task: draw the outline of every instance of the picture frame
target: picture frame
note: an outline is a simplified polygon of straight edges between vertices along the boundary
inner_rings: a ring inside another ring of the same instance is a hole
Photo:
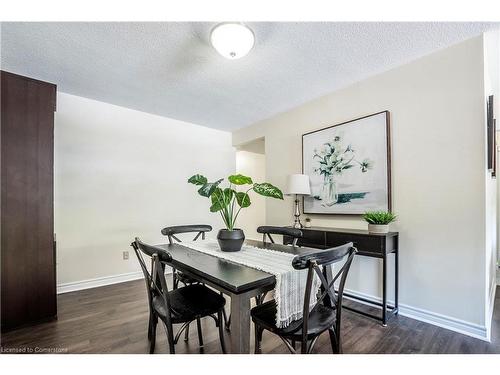
[[[494,117],[494,95],[489,95],[487,102],[487,143],[488,147],[487,158],[487,168],[491,173],[492,177],[495,178],[496,176],[496,121]]]
[[[304,214],[335,215],[361,215],[367,211],[391,211],[392,205],[391,182],[391,157],[390,112],[386,110],[364,116],[306,133],[302,135],[302,173],[310,177],[312,194],[302,198]]]

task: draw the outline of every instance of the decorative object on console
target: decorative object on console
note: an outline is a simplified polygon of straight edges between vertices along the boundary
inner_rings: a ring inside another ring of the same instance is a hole
[[[315,214],[362,214],[368,210],[391,210],[390,165],[390,123],[388,111],[381,112],[308,133],[302,135],[303,173],[310,177],[312,193],[310,197],[304,198],[304,213]]]
[[[295,195],[295,211],[294,216],[295,218],[293,227],[299,229],[303,227],[300,221],[300,217],[299,196],[307,196],[311,194],[310,183],[309,176],[302,174],[292,174],[287,177],[287,188],[286,195]]]
[[[306,228],[310,228],[311,226],[311,218],[307,217],[306,216],[305,221],[304,227]]]
[[[250,198],[248,193],[253,190],[256,193],[266,197],[270,197],[283,200],[283,194],[280,189],[267,182],[261,183],[254,183],[250,177],[239,174],[228,176],[229,187],[223,189],[219,186],[224,179],[220,179],[214,182],[209,182],[205,176],[197,174],[188,179],[188,183],[201,186],[197,191],[200,195],[211,199],[210,212],[219,212],[227,229],[219,230],[217,237],[221,251],[240,251],[245,238],[244,233],[241,229],[235,227],[237,218],[242,208],[250,207],[251,203]],[[245,191],[237,191],[235,187],[244,185],[252,185]]]
[[[372,211],[370,212],[366,212],[363,216],[364,220],[368,222],[368,231],[371,233],[376,233],[385,234],[389,232],[389,224],[397,219],[396,215],[390,212],[386,211]]]

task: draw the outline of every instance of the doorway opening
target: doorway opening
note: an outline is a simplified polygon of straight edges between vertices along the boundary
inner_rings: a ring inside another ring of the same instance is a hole
[[[266,178],[265,138],[260,138],[236,147],[236,173],[251,177],[254,182],[264,182]],[[246,211],[238,216],[238,221],[237,226],[244,230],[246,239],[252,239],[259,240],[261,236],[256,230],[258,226],[265,225],[266,221],[266,202],[265,197],[256,194],[250,195],[251,205],[243,210]]]

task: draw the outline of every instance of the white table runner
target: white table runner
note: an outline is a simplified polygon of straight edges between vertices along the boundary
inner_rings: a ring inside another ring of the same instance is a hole
[[[221,252],[217,240],[210,240],[200,241],[182,242],[181,245],[185,246],[197,251],[223,259],[263,271],[274,275],[276,279],[274,294],[277,305],[276,325],[280,328],[286,327],[293,321],[302,318],[304,297],[307,274],[307,270],[295,270],[292,266],[292,259],[296,256],[292,254],[260,248],[244,244],[240,252]],[[312,293],[310,304],[313,305],[316,301],[316,292],[319,288],[321,284],[317,275],[314,275]]]

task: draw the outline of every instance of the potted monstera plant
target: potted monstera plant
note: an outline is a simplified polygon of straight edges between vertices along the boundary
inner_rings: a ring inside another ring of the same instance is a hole
[[[229,185],[224,188],[220,185],[225,179],[220,179],[214,182],[209,182],[205,176],[197,174],[188,179],[188,183],[200,186],[198,190],[199,195],[210,199],[211,202],[210,211],[214,213],[219,212],[226,228],[219,231],[217,237],[221,251],[240,251],[245,238],[243,230],[236,228],[236,222],[241,210],[251,205],[249,193],[252,191],[263,196],[283,200],[283,194],[280,189],[267,182],[259,183],[254,183],[252,178],[240,174],[232,175],[227,178]]]

